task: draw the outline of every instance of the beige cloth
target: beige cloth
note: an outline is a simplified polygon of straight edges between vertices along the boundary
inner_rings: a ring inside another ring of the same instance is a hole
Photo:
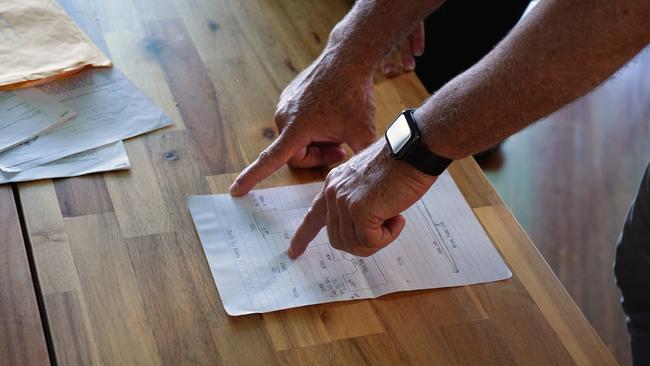
[[[49,81],[77,72],[86,67],[92,66],[99,67],[111,66],[111,61],[96,47],[57,3],[53,0],[0,0],[0,89],[4,90],[30,86]]]

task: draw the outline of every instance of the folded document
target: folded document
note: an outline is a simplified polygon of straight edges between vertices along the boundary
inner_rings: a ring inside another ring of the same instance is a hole
[[[70,155],[126,139],[170,125],[172,121],[148,98],[143,94],[117,69],[110,69],[84,73],[38,87],[38,89],[76,112],[76,117],[29,141],[4,152],[0,153],[0,170],[7,172],[18,172],[36,167]]]
[[[244,198],[234,198],[226,194],[188,197],[188,205],[224,306],[229,315],[238,315],[272,311],[313,304],[376,297],[393,292],[466,285],[507,279],[511,274],[460,192],[451,176],[445,172],[419,201],[405,212],[406,226],[397,240],[377,253],[367,258],[357,257],[330,247],[325,228],[311,243],[306,251],[299,259],[292,260],[285,254],[292,236],[315,196],[322,187],[322,183],[291,186],[254,191]]]

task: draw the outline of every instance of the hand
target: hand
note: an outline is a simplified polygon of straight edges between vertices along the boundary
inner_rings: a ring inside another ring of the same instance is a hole
[[[414,70],[416,65],[414,56],[420,56],[423,54],[425,46],[425,36],[424,23],[420,22],[415,29],[400,45],[398,49],[396,49],[388,55],[383,58],[381,65],[381,71],[384,76],[391,78],[399,75],[402,71],[406,73]],[[400,54],[401,63],[395,63],[396,53]]]
[[[306,249],[308,245],[326,223],[330,243],[335,248],[359,256],[369,256],[386,246],[398,237],[405,224],[405,218],[399,214],[416,202],[430,187],[437,178],[421,173],[406,162],[395,160],[390,156],[385,139],[381,139],[374,144],[345,163],[332,170],[327,176],[324,187],[314,201],[292,239],[288,254],[292,259],[300,256]]]
[[[293,167],[305,168],[329,165],[343,160],[347,154],[341,145],[346,142],[355,153],[372,144],[375,138],[375,105],[371,72],[358,72],[351,63],[342,64],[337,58],[326,50],[313,64],[297,76],[282,93],[275,116],[275,121],[280,133],[279,137],[259,155],[259,157],[238,176],[230,189],[232,195],[239,196],[247,193],[260,181],[267,177],[287,163]]]

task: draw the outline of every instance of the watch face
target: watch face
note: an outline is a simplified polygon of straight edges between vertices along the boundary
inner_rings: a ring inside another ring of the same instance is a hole
[[[386,132],[386,138],[389,143],[391,150],[393,154],[399,154],[401,150],[405,147],[412,136],[411,129],[406,118],[405,114],[400,114],[397,118],[389,127]]]

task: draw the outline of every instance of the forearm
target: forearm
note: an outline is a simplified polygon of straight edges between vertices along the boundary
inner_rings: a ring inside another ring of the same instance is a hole
[[[422,19],[442,4],[445,0],[428,0],[420,1],[398,0],[358,0],[348,14],[336,25],[331,34],[325,51],[321,57],[329,57],[341,67],[350,69],[363,74],[371,74],[376,66],[387,53],[402,39],[407,36]]]
[[[416,117],[423,132],[425,144],[434,152],[455,159],[465,157],[501,141],[508,136],[591,90],[611,75],[643,48],[650,40],[650,1],[545,0],[489,54],[477,64],[450,82],[418,109]]]

